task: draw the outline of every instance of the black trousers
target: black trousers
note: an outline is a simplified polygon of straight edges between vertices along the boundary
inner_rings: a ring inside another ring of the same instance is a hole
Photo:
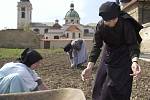
[[[94,87],[93,87],[92,100],[130,100],[130,98],[132,87],[132,83],[133,77],[129,74],[132,73],[131,67],[131,63],[132,62],[128,61],[128,57],[124,56],[126,58],[122,58],[125,60],[121,60],[120,65],[113,67],[108,64],[106,64],[105,59],[106,61],[107,50],[104,50],[102,53],[100,64],[97,73],[95,81]],[[118,51],[117,52],[118,54]]]

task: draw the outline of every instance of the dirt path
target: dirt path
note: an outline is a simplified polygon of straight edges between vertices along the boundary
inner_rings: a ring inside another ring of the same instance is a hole
[[[66,54],[62,53],[48,54],[48,49],[47,51],[45,50],[42,54],[44,58],[43,62],[37,70],[37,71],[42,78],[43,78],[44,82],[48,85],[49,89],[54,89],[71,87],[74,88],[82,89],[84,92],[87,99],[87,100],[91,100],[91,88],[92,86],[90,82],[86,82],[86,83],[82,81],[80,75],[82,71],[82,69],[74,69],[70,68],[68,59]],[[150,63],[142,61],[140,61],[140,64],[143,70],[141,76],[138,80],[139,81],[134,81],[133,85],[133,89],[132,100],[150,100]],[[0,62],[0,66],[1,66],[5,63],[10,61],[13,59],[1,59]],[[93,71],[93,72],[95,76],[95,68]]]

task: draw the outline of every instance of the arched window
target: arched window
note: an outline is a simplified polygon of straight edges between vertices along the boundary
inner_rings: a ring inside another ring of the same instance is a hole
[[[67,38],[69,38],[69,33],[67,33]]]
[[[48,29],[46,29],[45,28],[44,33],[48,33]]]
[[[21,18],[25,18],[25,7],[22,7],[21,10]]]
[[[72,23],[75,21],[72,19],[71,22]]]
[[[68,23],[68,20],[66,20],[66,23]]]
[[[41,31],[38,29],[36,29],[32,30],[38,33]]]
[[[79,32],[79,37],[80,39],[81,35]]]
[[[87,34],[89,33],[89,29],[84,29],[84,33]]]
[[[21,18],[25,18],[25,12],[21,12]]]
[[[72,36],[73,40],[75,37],[75,33],[73,33]]]

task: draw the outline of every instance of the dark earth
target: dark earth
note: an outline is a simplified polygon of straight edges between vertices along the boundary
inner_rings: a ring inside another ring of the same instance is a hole
[[[81,79],[80,75],[83,69],[84,68],[78,69],[74,69],[70,67],[70,65],[67,54],[62,51],[60,52],[49,52],[48,48],[47,50],[44,50],[40,51],[44,58],[41,65],[40,66],[37,70],[37,72],[41,77],[45,83],[46,84],[48,85],[49,89],[53,89],[66,88],[70,87],[73,88],[77,88],[83,90],[87,99],[87,100],[91,100],[91,96],[92,82],[83,82]],[[134,78],[131,100],[150,100],[150,62],[148,62],[140,60],[139,63],[142,68],[142,72],[140,77],[136,80]],[[11,58],[7,59],[0,59],[0,66],[1,66],[5,63],[11,61],[12,61],[16,58]],[[95,76],[96,70],[99,62],[98,61],[94,69],[93,70],[93,76]]]

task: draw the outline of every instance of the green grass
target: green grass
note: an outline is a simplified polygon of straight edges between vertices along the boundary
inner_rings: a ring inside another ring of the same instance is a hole
[[[0,48],[0,59],[14,58],[16,58],[20,57],[20,55],[24,49],[10,49],[4,48]],[[63,49],[59,48],[60,49],[36,49],[39,53],[44,54],[46,53],[47,54],[62,53],[63,53]]]
[[[9,58],[15,58],[19,57],[19,56],[23,50],[24,49],[10,49],[0,48],[0,59]]]
[[[61,48],[57,48],[59,49],[37,49],[37,51],[39,51],[41,53],[53,54],[54,53],[63,53],[63,49]]]

